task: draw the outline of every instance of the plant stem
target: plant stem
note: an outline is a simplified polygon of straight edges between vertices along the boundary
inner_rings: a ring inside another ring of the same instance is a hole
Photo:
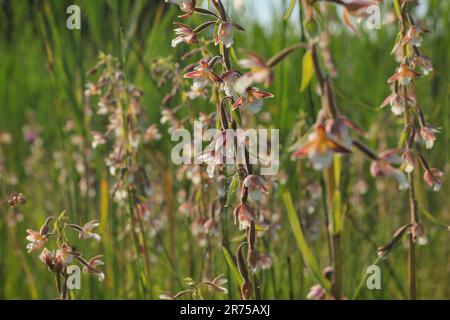
[[[410,297],[413,301],[417,298],[416,285],[416,273],[415,250],[415,245],[412,233],[410,233],[409,238],[408,270],[408,273]],[[413,172],[407,173],[409,188],[409,195],[410,217],[410,221],[411,225],[418,223],[417,206],[417,202],[415,196],[414,179]],[[403,86],[403,97],[405,106],[404,117],[404,130],[408,133],[413,125],[413,119],[411,115],[407,99],[408,93],[407,86]],[[407,22],[405,10],[406,6],[404,6],[402,12],[398,15],[403,38],[406,34],[407,26]],[[407,49],[407,43],[402,45],[403,57],[406,58],[408,54]],[[399,0],[395,0],[396,6],[401,8]],[[407,145],[409,139],[406,139],[405,144]]]

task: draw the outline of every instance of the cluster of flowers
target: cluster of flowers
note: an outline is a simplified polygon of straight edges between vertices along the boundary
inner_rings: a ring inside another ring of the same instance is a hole
[[[372,176],[392,176],[398,181],[400,189],[408,189],[408,181],[403,171],[410,172],[414,169],[416,161],[411,147],[391,149],[376,154],[361,144],[351,139],[349,135],[349,128],[361,135],[365,133],[347,118],[340,116],[335,106],[330,88],[319,88],[323,96],[331,95],[331,100],[326,102],[322,113],[318,118],[315,131],[308,136],[308,141],[292,154],[295,158],[302,157],[308,157],[311,161],[314,168],[318,170],[324,169],[330,166],[332,162],[333,154],[338,153],[346,154],[351,153],[352,144],[366,154],[372,161],[370,172]],[[415,98],[415,93],[412,87],[413,79],[422,74],[412,68],[418,69],[425,75],[429,74],[433,69],[429,58],[421,53],[419,49],[422,42],[422,34],[429,32],[415,24],[408,15],[410,26],[403,37],[399,37],[393,52],[398,52],[401,47],[406,45],[411,46],[410,55],[403,58],[401,63],[396,72],[388,81],[392,86],[393,93],[386,98],[381,107],[390,105],[392,112],[396,115],[403,115],[406,106],[415,108],[419,126],[407,129],[414,135],[413,140],[423,141],[428,149],[432,148],[436,139],[436,133],[440,131],[426,122],[423,111],[418,105]],[[421,154],[421,163],[425,169],[424,178],[427,184],[436,191],[440,190],[442,172],[434,168],[429,167]],[[362,10],[375,3],[368,1],[350,1],[342,5],[350,12],[354,10]],[[319,39],[319,47],[324,49],[323,39]],[[314,20],[312,8],[309,9],[310,14],[309,19]],[[401,169],[392,167],[397,164]],[[402,88],[407,88],[403,94]],[[336,4],[342,4],[338,0]],[[327,81],[322,82],[327,85]]]
[[[122,210],[127,212],[127,222],[123,231],[123,235],[132,233],[137,253],[143,252],[146,256],[145,263],[149,264],[153,254],[147,251],[147,236],[153,238],[163,229],[168,217],[156,209],[163,207],[166,191],[163,184],[153,182],[160,181],[164,172],[155,170],[154,167],[164,167],[165,159],[161,158],[155,144],[162,136],[155,124],[147,125],[144,108],[141,102],[143,91],[135,85],[127,81],[123,65],[114,57],[100,53],[98,63],[88,71],[88,75],[92,77],[97,76],[95,81],[88,83],[85,90],[86,104],[91,111],[89,120],[92,128],[92,148],[109,152],[104,160],[113,182],[102,181],[104,185],[109,185],[113,200]],[[130,259],[141,259],[140,254],[133,255],[129,254]],[[106,119],[107,119],[105,131],[96,131],[99,127],[103,128]]]
[[[426,149],[432,149],[436,140],[436,134],[441,130],[430,125],[426,120],[424,112],[416,98],[415,78],[428,75],[434,70],[430,58],[423,54],[421,50],[423,39],[423,35],[430,32],[421,26],[418,22],[414,20],[409,2],[396,0],[394,4],[400,29],[392,53],[395,53],[397,60],[400,64],[393,75],[388,79],[388,83],[392,85],[392,93],[383,102],[382,107],[389,105],[394,115],[404,115],[404,148],[398,149],[402,154],[401,159],[403,163],[401,168],[408,174],[408,183],[410,187],[410,201],[411,219],[410,223],[401,227],[396,231],[392,240],[387,244],[378,249],[378,255],[383,259],[404,234],[410,235],[411,243],[426,244],[427,242],[423,226],[419,223],[418,205],[413,184],[413,174],[418,171],[416,163],[419,162],[424,171],[423,176],[424,182],[435,191],[439,191],[441,187],[441,179],[443,174],[438,168],[431,168],[420,145],[424,144]],[[414,262],[410,260],[410,276],[414,279],[415,269]],[[412,285],[411,295],[415,299],[415,281]]]
[[[198,44],[200,48],[194,48],[184,55],[183,59],[191,57],[198,52],[203,56],[198,63],[186,67],[183,71],[183,78],[193,80],[187,95],[189,99],[207,98],[210,90],[212,99],[217,104],[217,112],[210,115],[201,114],[201,119],[212,126],[214,118],[220,123],[221,129],[201,154],[197,155],[199,160],[208,165],[207,171],[210,178],[223,177],[218,182],[222,188],[219,195],[222,200],[220,211],[224,208],[231,191],[240,190],[240,200],[234,211],[235,224],[239,225],[239,230],[245,230],[254,241],[243,243],[248,245],[248,259],[247,263],[255,272],[260,267],[267,267],[270,260],[268,256],[257,253],[255,247],[256,231],[268,230],[268,224],[264,221],[264,217],[256,207],[263,194],[268,194],[268,182],[259,175],[254,173],[255,168],[246,161],[242,164],[236,164],[232,181],[228,187],[224,187],[223,176],[217,173],[229,168],[225,167],[225,157],[231,155],[236,158],[240,155],[233,141],[227,141],[227,129],[235,130],[245,122],[246,118],[258,113],[262,108],[264,100],[274,96],[270,93],[260,89],[255,85],[260,82],[266,86],[271,85],[273,78],[273,68],[290,53],[302,45],[296,45],[286,48],[268,60],[253,52],[247,52],[247,58],[239,61],[239,65],[249,70],[243,73],[233,66],[230,58],[235,52],[233,47],[234,41],[233,32],[238,31],[245,31],[243,27],[231,20],[220,0],[212,0],[215,12],[196,6],[196,1],[182,1],[168,0],[172,3],[177,4],[184,13],[180,18],[186,18],[191,16],[195,13],[211,17],[212,20],[207,21],[194,28],[186,24],[177,22],[175,31],[176,35],[172,42],[173,48],[182,43],[190,45]],[[180,124],[174,116],[174,110],[164,109],[162,120],[171,124],[171,128],[177,128]],[[248,299],[252,294],[248,276],[241,291],[242,297]],[[200,33],[215,25],[213,40],[200,38]],[[212,43],[219,48],[219,55],[215,55],[207,47]],[[180,88],[180,77],[175,77],[175,87]],[[248,148],[244,146],[244,158],[248,160]],[[176,90],[171,92],[171,98],[176,94]],[[244,266],[239,269],[244,271]],[[192,68],[192,71],[184,72]],[[243,279],[245,274],[241,273]]]
[[[74,261],[78,261],[83,268],[83,272],[95,275],[100,281],[104,281],[105,275],[98,267],[104,263],[100,260],[102,256],[98,255],[88,260],[84,259],[82,253],[75,250],[75,247],[69,245],[66,236],[66,229],[70,229],[76,231],[81,239],[89,239],[102,240],[99,234],[93,232],[94,228],[98,227],[98,222],[94,220],[87,223],[82,226],[68,223],[64,212],[58,217],[51,216],[47,219],[38,231],[31,229],[25,230],[28,234],[26,238],[29,242],[26,247],[29,253],[41,250],[39,258],[50,271],[56,274],[57,286],[62,299],[70,299],[66,282],[69,275],[68,270],[68,266]],[[47,247],[52,237],[56,241],[56,250],[49,250]]]
[[[436,139],[436,133],[440,132],[439,128],[434,127],[427,122],[423,111],[417,101],[415,92],[414,81],[415,78],[429,75],[433,70],[432,64],[430,58],[420,52],[424,34],[429,33],[429,31],[423,28],[414,20],[409,12],[405,10],[407,5],[404,1],[401,9],[405,14],[401,19],[407,20],[402,23],[402,29],[407,28],[406,30],[401,30],[398,35],[392,52],[397,54],[400,60],[400,64],[394,75],[388,79],[388,83],[392,85],[392,92],[380,106],[383,107],[390,105],[392,112],[396,115],[402,115],[406,112],[406,108],[412,110],[416,119],[409,121],[406,130],[408,134],[407,142],[404,149],[397,150],[404,153],[402,155],[404,172],[411,173],[415,168],[418,160],[424,169],[423,180],[435,191],[440,191],[442,172],[435,168],[430,168],[424,156],[415,145],[416,142],[425,144],[426,149],[430,149],[434,146]]]

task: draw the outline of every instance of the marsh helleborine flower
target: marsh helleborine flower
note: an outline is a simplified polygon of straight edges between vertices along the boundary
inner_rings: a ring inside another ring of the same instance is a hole
[[[319,170],[325,169],[331,165],[334,153],[351,153],[351,150],[348,149],[328,136],[326,132],[324,124],[318,124],[315,131],[308,136],[308,141],[296,151],[293,154],[293,158],[308,157],[312,163],[314,169]]]
[[[182,11],[186,13],[177,17],[181,18],[186,18],[192,15],[194,12],[196,4],[196,0],[165,0],[166,3],[172,3],[178,5]]]
[[[197,42],[197,38],[196,34],[193,29],[191,29],[188,25],[181,23],[177,22],[173,23],[178,26],[175,30],[176,38],[172,40],[172,44],[171,42],[172,47],[176,47],[177,45],[181,43],[192,44]]]
[[[370,168],[371,175],[374,177],[384,176],[389,177],[389,176],[394,177],[397,181],[399,185],[399,190],[404,190],[409,188],[409,184],[407,179],[405,175],[401,170],[395,168],[390,164],[396,164],[400,165],[403,164],[403,159],[396,154],[403,149],[391,149],[384,152],[380,153],[378,160],[374,160],[371,165]]]
[[[205,60],[201,60],[198,66],[192,71],[185,74],[184,73],[184,78],[193,79],[194,79],[194,85],[196,85],[199,87],[203,87],[209,83],[210,81],[215,82],[221,83],[223,82],[221,78],[213,71],[211,70],[207,61]]]
[[[263,99],[272,98],[273,96],[271,93],[262,91],[255,87],[249,87],[241,97],[236,101],[232,107],[232,110],[236,110],[237,108],[244,107],[254,114],[258,113],[261,109],[263,104]]]
[[[397,81],[403,86],[408,86],[411,81],[412,80],[416,77],[420,76],[421,74],[409,68],[408,67],[406,63],[402,63],[398,69],[397,70],[395,74],[388,79],[388,83],[392,83],[396,81]]]

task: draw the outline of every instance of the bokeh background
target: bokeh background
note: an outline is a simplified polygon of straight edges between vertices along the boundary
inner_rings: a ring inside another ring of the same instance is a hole
[[[82,223],[94,218],[101,221],[102,242],[86,242],[84,250],[104,253],[106,280],[100,283],[94,277],[83,277],[81,291],[74,293],[77,299],[103,299],[157,298],[162,290],[178,291],[183,289],[182,279],[186,277],[201,280],[205,262],[216,274],[230,275],[219,244],[212,249],[197,246],[189,226],[190,218],[179,214],[177,193],[186,186],[176,180],[177,167],[169,161],[173,144],[165,126],[160,123],[163,97],[170,91],[170,82],[160,86],[151,71],[155,58],[171,56],[176,62],[187,49],[184,44],[172,49],[173,23],[179,13],[178,8],[159,1],[75,0],[0,0],[0,133],[10,133],[11,141],[4,137],[0,147],[0,299],[49,299],[57,297],[53,277],[34,254],[26,253],[25,229],[38,228],[48,215],[57,215],[64,210],[73,222]],[[167,224],[149,238],[150,271],[148,295],[142,296],[138,291],[139,280],[134,268],[131,238],[126,231],[126,220],[111,198],[111,184],[100,153],[94,153],[86,159],[78,149],[77,139],[89,145],[92,140],[83,94],[88,79],[87,72],[96,62],[99,52],[126,57],[126,71],[129,81],[143,88],[142,104],[145,108],[146,123],[157,125],[163,137],[148,151],[156,190],[164,199],[152,209],[152,214],[170,217],[170,228]],[[419,298],[449,299],[450,294],[450,233],[441,224],[450,225],[449,196],[449,55],[450,1],[422,0],[417,15],[432,33],[426,36],[422,50],[432,59],[435,70],[432,75],[417,81],[418,99],[431,124],[442,128],[435,147],[427,153],[428,160],[445,173],[442,190],[436,194],[418,182],[419,202],[434,218],[421,217],[427,233],[428,244],[417,248]],[[380,110],[379,105],[390,92],[386,80],[395,71],[396,61],[390,53],[395,39],[396,25],[389,22],[392,15],[392,1],[386,0],[382,8],[383,26],[378,30],[365,30],[362,26],[358,35],[344,27],[336,12],[330,46],[337,77],[334,81],[340,109],[370,133],[365,142],[376,151],[397,146],[403,119],[393,117],[388,109]],[[344,293],[351,297],[366,267],[376,259],[376,247],[387,242],[397,228],[408,220],[407,193],[398,191],[395,181],[370,178],[369,163],[356,152],[351,161],[345,161],[346,171],[343,190],[346,210],[344,244]],[[274,83],[270,90],[276,97],[266,103],[258,123],[266,127],[279,128],[281,135],[281,169],[314,252],[321,266],[328,264],[322,206],[313,200],[319,177],[309,166],[289,159],[288,147],[294,142],[297,128],[308,124],[310,98],[319,109],[319,100],[312,86],[304,92],[300,92],[302,53],[301,49],[288,57],[276,70]],[[314,282],[304,265],[291,231],[280,193],[275,190],[268,199],[271,213],[279,217],[278,229],[267,236],[263,246],[272,258],[272,267],[262,272],[263,297],[270,299],[303,299]],[[289,1],[273,0],[244,1],[241,8],[234,7],[232,1],[225,1],[233,19],[245,27],[246,33],[237,33],[235,41],[238,47],[258,52],[268,58],[284,47],[301,40],[298,5],[288,20],[282,19]],[[407,299],[407,246],[400,245],[382,264],[382,289],[372,291],[362,288],[359,299]],[[66,29],[66,7],[71,4],[80,5],[82,17],[82,30]],[[28,202],[16,210],[9,209],[4,200],[12,192],[24,192]],[[191,112],[214,110],[214,105],[191,102]],[[234,280],[230,278],[229,298],[239,298]],[[237,244],[232,239],[240,234],[236,231],[230,235],[233,252]],[[73,122],[73,131],[66,131],[68,119]],[[88,179],[91,187],[85,191],[83,179]],[[227,224],[233,231],[231,212]],[[90,168],[87,176],[79,165]],[[205,19],[194,17],[193,24]]]

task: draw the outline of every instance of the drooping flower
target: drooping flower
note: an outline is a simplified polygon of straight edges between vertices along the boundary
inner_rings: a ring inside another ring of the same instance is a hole
[[[217,46],[221,41],[226,48],[230,48],[233,44],[233,24],[231,23],[222,21],[219,26],[218,31],[218,33],[214,40],[214,44]]]
[[[231,148],[233,148],[232,144],[227,142],[227,133],[225,129],[219,133],[214,137],[209,145],[205,149],[196,159],[207,164],[207,173],[210,178],[214,177],[214,174],[217,167],[222,168],[225,162],[226,155],[230,156],[234,154]]]
[[[210,81],[215,82],[222,83],[222,79],[213,71],[211,70],[207,61],[202,59],[197,67],[195,67],[194,71],[189,72],[184,75],[184,78],[193,79],[194,79],[194,85],[196,85],[199,87],[203,87],[209,83]]]
[[[421,72],[425,75],[426,75],[430,74],[433,70],[433,68],[432,63],[430,58],[424,55],[419,54],[414,56],[411,59],[411,65],[415,68],[419,68]]]
[[[410,173],[414,170],[415,166],[415,162],[414,157],[412,152],[409,148],[405,150],[406,151],[402,154],[402,158],[404,162],[403,164],[403,168],[405,172]]]
[[[406,86],[408,86],[411,81],[412,80],[416,77],[421,76],[421,74],[409,68],[408,67],[406,63],[402,63],[398,69],[397,70],[395,74],[388,79],[388,83],[392,83],[396,81],[398,81],[401,85]]]
[[[256,219],[253,213],[253,209],[245,203],[239,203],[234,210],[234,224],[240,223],[239,224],[239,228],[240,230],[244,230],[250,227],[252,221],[256,222],[255,223],[256,230],[267,230],[268,226],[264,224],[261,224],[257,223]]]
[[[269,194],[268,190],[266,186],[266,182],[261,176],[255,175],[249,175],[244,179],[243,183],[243,187],[248,188],[248,191],[250,196],[253,200],[260,201],[262,196],[262,194]]]
[[[395,168],[390,164],[396,164],[400,165],[403,164],[403,159],[397,155],[403,149],[391,149],[380,153],[378,160],[374,160],[371,165],[370,168],[371,175],[374,177],[386,176],[386,177],[390,176],[395,178],[399,185],[399,190],[404,190],[408,188],[409,184],[407,179],[405,175],[401,170]]]
[[[422,225],[418,223],[414,223],[410,228],[411,235],[414,242],[419,244],[420,245],[424,245],[428,242],[427,238],[425,234],[425,231]]]
[[[315,132],[311,133],[308,138],[308,142],[307,142],[297,150],[291,155],[295,158],[304,157],[308,157],[312,163],[314,169],[319,170],[325,169],[331,165],[334,153],[351,153],[351,151],[333,139],[327,136],[324,124],[319,124],[316,128]]]
[[[75,252],[67,243],[63,243],[60,247],[56,252],[55,257],[55,263],[61,264],[63,266],[70,264],[75,256],[80,256],[80,253]]]
[[[419,47],[421,46],[423,40],[422,35],[424,33],[428,33],[429,31],[420,27],[412,25],[413,26],[410,26],[406,34],[403,38],[401,43],[402,45],[403,46],[409,43],[410,44],[414,46]]]
[[[208,92],[207,88],[201,85],[199,87],[198,83],[194,83],[191,87],[191,88],[187,93],[188,98],[192,100],[196,99],[197,98],[207,98]]]
[[[93,229],[99,226],[99,224],[97,220],[93,220],[81,226],[74,224],[68,224],[68,226],[74,229],[79,232],[79,238],[85,239],[89,239],[92,238],[98,241],[102,240],[101,239],[101,236],[99,234],[92,232],[92,228]]]
[[[236,101],[232,107],[232,110],[235,110],[240,107],[244,107],[254,114],[258,113],[261,109],[263,104],[263,99],[272,98],[273,96],[271,93],[262,91],[255,87],[249,87],[241,97]]]
[[[310,288],[310,290],[307,295],[307,299],[312,300],[323,300],[325,296],[326,292],[324,288],[319,284],[316,284]]]
[[[433,147],[436,140],[436,136],[435,133],[439,133],[440,132],[440,128],[435,128],[428,125],[422,125],[419,132],[420,136],[425,142],[426,147],[427,149],[431,149]]]
[[[47,266],[50,271],[56,271],[55,266],[54,260],[55,256],[53,253],[46,248],[44,248],[39,256],[39,259]]]
[[[235,88],[236,82],[238,79],[238,73],[234,70],[228,70],[221,74],[221,76],[220,76],[223,81],[221,85],[221,90],[223,90],[226,96],[228,96],[233,97],[237,99],[238,93],[237,93]]]
[[[241,66],[245,68],[250,69],[250,71],[246,73],[241,77],[237,80],[236,87],[237,92],[242,94],[254,83],[263,83],[267,87],[272,83],[273,79],[273,73],[271,67],[267,65],[266,61],[259,55],[252,52],[247,53],[248,58],[240,60]]]
[[[348,118],[341,116],[334,119],[328,119],[326,122],[326,132],[328,136],[336,141],[346,148],[350,150],[352,146],[352,140],[350,136],[350,129],[351,129],[363,137],[366,134],[364,130]]]
[[[166,3],[172,3],[178,5],[183,12],[185,12],[186,13],[177,17],[181,18],[186,18],[192,15],[194,12],[196,4],[196,0],[165,0]]]
[[[98,269],[98,266],[104,265],[104,261],[100,260],[103,256],[102,255],[98,255],[88,260],[90,261],[86,261],[83,259],[78,259],[83,265],[83,271],[84,273],[88,273],[96,275],[99,281],[104,281],[105,277],[104,273]]]
[[[26,248],[27,248],[29,253],[43,248],[48,239],[47,234],[41,234],[40,232],[30,229],[25,230],[27,231],[28,235],[25,239],[31,242],[27,244]]]
[[[357,17],[366,17],[370,14],[368,13],[367,12],[367,8],[372,5],[376,5],[377,3],[373,1],[359,0],[353,0],[345,2],[344,6],[347,11],[348,11],[350,15]]]
[[[172,44],[171,42],[172,47],[176,47],[179,44],[183,42],[187,44],[192,44],[197,42],[197,38],[196,34],[192,28],[185,24],[177,22],[173,23],[179,26],[174,30],[176,35],[176,38],[172,40]]]
[[[443,175],[443,173],[439,170],[435,168],[431,168],[426,170],[425,171],[423,177],[424,181],[428,184],[429,187],[433,188],[433,191],[438,192],[441,188],[441,179]]]
[[[380,108],[384,108],[385,107],[389,104],[391,108],[392,113],[397,116],[399,116],[403,114],[405,109],[405,103],[409,103],[412,104],[413,102],[412,100],[406,97],[406,98],[399,94],[394,92],[384,100],[380,107]]]
[[[156,141],[160,140],[162,136],[161,135],[158,128],[154,123],[147,128],[145,133],[144,136],[144,140],[145,142]]]
[[[211,281],[207,280],[202,281],[209,286],[209,290],[212,292],[218,293],[222,293],[227,294],[228,292],[227,288],[226,288],[222,286],[228,282],[227,278],[226,280],[223,275],[220,275],[216,277]]]

